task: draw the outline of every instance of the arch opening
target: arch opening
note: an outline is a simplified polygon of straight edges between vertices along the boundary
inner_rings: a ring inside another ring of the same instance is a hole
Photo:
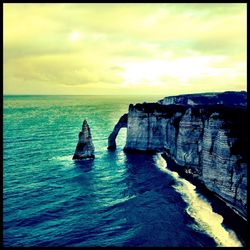
[[[127,120],[128,114],[124,114],[123,117],[122,115],[118,122],[115,126],[111,134],[109,135],[108,140],[108,149],[111,150],[115,150],[116,148],[116,138],[121,128],[127,128]]]

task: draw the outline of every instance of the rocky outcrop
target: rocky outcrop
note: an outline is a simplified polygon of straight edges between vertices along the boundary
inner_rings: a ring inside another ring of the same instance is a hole
[[[126,144],[124,150],[129,151],[164,152],[187,172],[202,183],[210,190],[214,192],[242,216],[246,218],[247,212],[247,143],[246,135],[247,133],[247,114],[245,105],[239,105],[237,108],[229,105],[164,105],[157,103],[143,103],[129,106]]]
[[[77,144],[75,152],[73,158],[74,160],[91,159],[95,158],[94,153],[94,146],[92,140],[90,129],[86,120],[84,120],[82,126],[82,130],[79,134],[79,140]]]
[[[117,124],[115,126],[113,130],[108,139],[108,149],[111,150],[115,150],[116,148],[116,138],[121,128],[126,127],[127,127],[127,114],[124,114],[119,120]]]
[[[228,106],[245,106],[247,102],[247,96],[246,91],[234,92],[236,91],[225,91],[227,92],[217,93],[210,93],[194,94],[182,95],[165,97],[165,98],[159,101],[160,104],[167,105],[171,104],[198,105],[209,105],[222,104]]]

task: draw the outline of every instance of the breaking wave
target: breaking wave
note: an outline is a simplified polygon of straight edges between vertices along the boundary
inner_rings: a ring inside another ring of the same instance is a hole
[[[205,232],[209,235],[213,237],[219,247],[241,247],[242,245],[234,232],[223,227],[222,223],[224,218],[219,214],[214,212],[211,205],[204,196],[200,194],[196,191],[196,187],[186,180],[180,177],[178,173],[167,169],[167,164],[160,154],[158,154],[155,159],[160,170],[170,175],[175,178],[175,183],[173,186],[182,196],[182,197],[188,205],[186,211],[191,217],[195,219],[196,224],[192,225],[195,229]]]

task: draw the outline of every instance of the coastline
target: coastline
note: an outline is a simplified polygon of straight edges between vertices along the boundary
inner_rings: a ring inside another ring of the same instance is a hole
[[[215,193],[211,191],[199,180],[186,172],[184,167],[179,165],[165,153],[161,153],[161,155],[166,162],[168,168],[172,171],[176,171],[180,176],[196,186],[196,190],[207,198],[211,204],[213,210],[223,216],[223,224],[225,227],[229,227],[233,229],[236,233],[243,245],[244,246],[249,245],[248,233],[247,232],[248,224],[247,219],[236,210],[226,201]]]

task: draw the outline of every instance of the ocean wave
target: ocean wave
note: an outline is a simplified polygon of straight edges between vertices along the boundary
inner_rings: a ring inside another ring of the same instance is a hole
[[[192,225],[194,229],[197,229],[204,232],[213,237],[219,247],[241,247],[242,245],[238,239],[235,233],[231,230],[224,228],[222,224],[224,218],[219,214],[214,212],[211,205],[204,196],[201,195],[196,192],[196,187],[186,180],[180,177],[177,173],[166,168],[167,166],[166,161],[159,155],[157,155],[156,158],[157,165],[161,171],[165,172],[175,178],[176,183],[173,186],[182,196],[185,202],[187,202],[188,206],[186,210],[189,215],[194,218],[197,225]]]
[[[106,204],[103,204],[102,208],[102,212],[106,212],[112,210],[112,209],[120,207],[127,203],[129,201],[137,197],[135,196],[137,195],[130,195],[132,196],[128,196],[121,198],[117,199],[114,201],[107,202]]]

